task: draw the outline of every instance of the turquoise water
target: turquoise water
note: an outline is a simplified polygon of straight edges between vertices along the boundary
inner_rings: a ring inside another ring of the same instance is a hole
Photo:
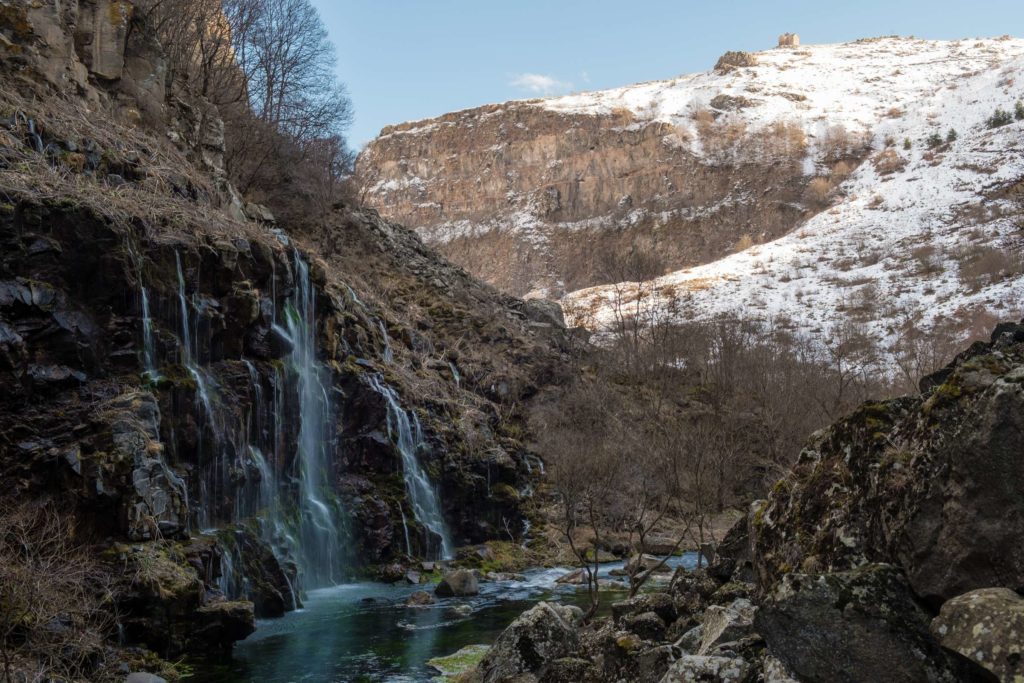
[[[515,617],[541,599],[581,605],[586,601],[586,591],[553,583],[569,570],[563,568],[527,572],[525,581],[480,583],[481,594],[471,598],[438,599],[437,604],[424,608],[406,608],[403,603],[412,592],[433,587],[404,586],[375,583],[355,583],[310,592],[302,609],[279,619],[261,621],[254,635],[236,645],[232,663],[213,670],[197,669],[193,680],[215,683],[283,683],[298,682],[323,683],[359,683],[363,682],[418,683],[432,680],[438,674],[426,665],[427,659],[452,653],[466,645],[492,642]],[[688,554],[670,561],[671,566],[695,566],[696,554]],[[623,595],[609,592],[603,599],[605,608]],[[452,609],[467,604],[473,611],[464,617]],[[602,566],[602,574],[622,565],[615,563]]]

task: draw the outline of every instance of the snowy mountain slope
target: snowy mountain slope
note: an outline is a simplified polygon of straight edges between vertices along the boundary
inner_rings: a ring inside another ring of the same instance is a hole
[[[547,100],[542,106],[565,112],[609,112],[625,106],[641,118],[661,120],[692,130],[693,108],[723,94],[752,100],[751,105],[726,115],[756,128],[780,120],[798,121],[812,140],[824,140],[828,127],[840,125],[869,139],[873,154],[832,192],[831,206],[782,237],[704,265],[674,272],[653,282],[656,290],[680,299],[682,317],[698,319],[735,312],[791,325],[798,330],[820,333],[857,314],[877,339],[888,342],[905,316],[917,314],[924,324],[984,309],[999,317],[1020,317],[1024,292],[1021,261],[1024,183],[1024,120],[992,129],[985,123],[998,107],[1012,112],[1016,101],[1024,98],[1024,41],[1009,39],[945,42],[902,39],[883,39],[838,45],[783,48],[756,54],[758,65],[597,93]],[[571,293],[563,301],[583,321],[601,328],[614,320],[613,300],[631,287],[600,286]],[[958,138],[947,144],[925,144],[930,135],[946,136],[952,127]],[[805,163],[810,173],[819,162],[812,144]],[[689,131],[695,153],[700,154],[697,131]]]

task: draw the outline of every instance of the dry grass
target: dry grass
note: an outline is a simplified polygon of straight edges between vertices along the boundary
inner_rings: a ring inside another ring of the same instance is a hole
[[[167,140],[115,121],[113,117],[85,114],[79,105],[57,97],[29,100],[11,90],[0,88],[0,113],[21,113],[20,121],[31,119],[48,144],[46,153],[41,154],[26,142],[27,126],[20,124],[0,132],[0,200],[12,204],[24,201],[62,203],[82,207],[108,220],[112,225],[125,230],[142,227],[150,238],[167,239],[202,232],[221,236],[266,237],[266,230],[255,224],[233,220],[221,207],[223,200],[206,175],[192,164],[184,153]],[[97,168],[88,172],[79,166],[75,157],[57,144],[69,141],[82,148],[90,140],[101,159]],[[117,170],[130,176],[125,183],[113,183],[107,174]]]

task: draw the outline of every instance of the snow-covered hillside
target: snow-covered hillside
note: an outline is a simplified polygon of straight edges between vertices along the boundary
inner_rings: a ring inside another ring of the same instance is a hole
[[[879,340],[889,339],[907,314],[920,314],[923,324],[985,309],[999,317],[1022,317],[1024,287],[1021,265],[1024,229],[1024,119],[992,128],[987,122],[998,108],[1013,114],[1016,101],[1024,99],[1024,41],[1016,39],[943,41],[885,38],[843,44],[780,48],[754,54],[757,64],[608,91],[545,100],[537,105],[565,113],[607,113],[627,108],[641,125],[648,120],[667,121],[680,128],[680,141],[698,155],[704,153],[694,112],[716,101],[724,111],[717,120],[743,122],[749,130],[783,122],[801,127],[808,137],[806,172],[827,175],[821,164],[823,147],[839,126],[870,144],[872,155],[829,192],[830,205],[781,238],[753,246],[715,262],[665,275],[654,286],[681,299],[681,316],[698,319],[733,311],[771,321],[787,321],[796,329],[820,334],[846,318],[859,316]],[[601,286],[570,293],[564,301],[571,310],[584,311],[589,324],[606,325],[614,318],[612,302],[625,288]]]

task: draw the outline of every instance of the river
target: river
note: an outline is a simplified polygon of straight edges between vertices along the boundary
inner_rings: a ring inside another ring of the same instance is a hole
[[[439,674],[425,663],[433,657],[448,655],[470,644],[491,644],[516,616],[543,599],[581,605],[586,601],[586,590],[554,583],[568,568],[528,570],[523,581],[481,582],[478,597],[439,599],[435,605],[418,608],[404,607],[405,599],[416,590],[433,590],[433,586],[393,585],[369,582],[352,583],[309,592],[303,608],[278,619],[260,621],[256,632],[235,646],[232,662],[212,669],[195,670],[195,679],[215,683],[381,683],[418,683],[432,681]],[[694,567],[697,557],[694,552],[670,560],[670,566]],[[611,591],[603,599],[605,608],[625,594]],[[602,564],[601,575],[622,566],[622,562]],[[453,608],[468,604],[473,611],[461,616]]]

